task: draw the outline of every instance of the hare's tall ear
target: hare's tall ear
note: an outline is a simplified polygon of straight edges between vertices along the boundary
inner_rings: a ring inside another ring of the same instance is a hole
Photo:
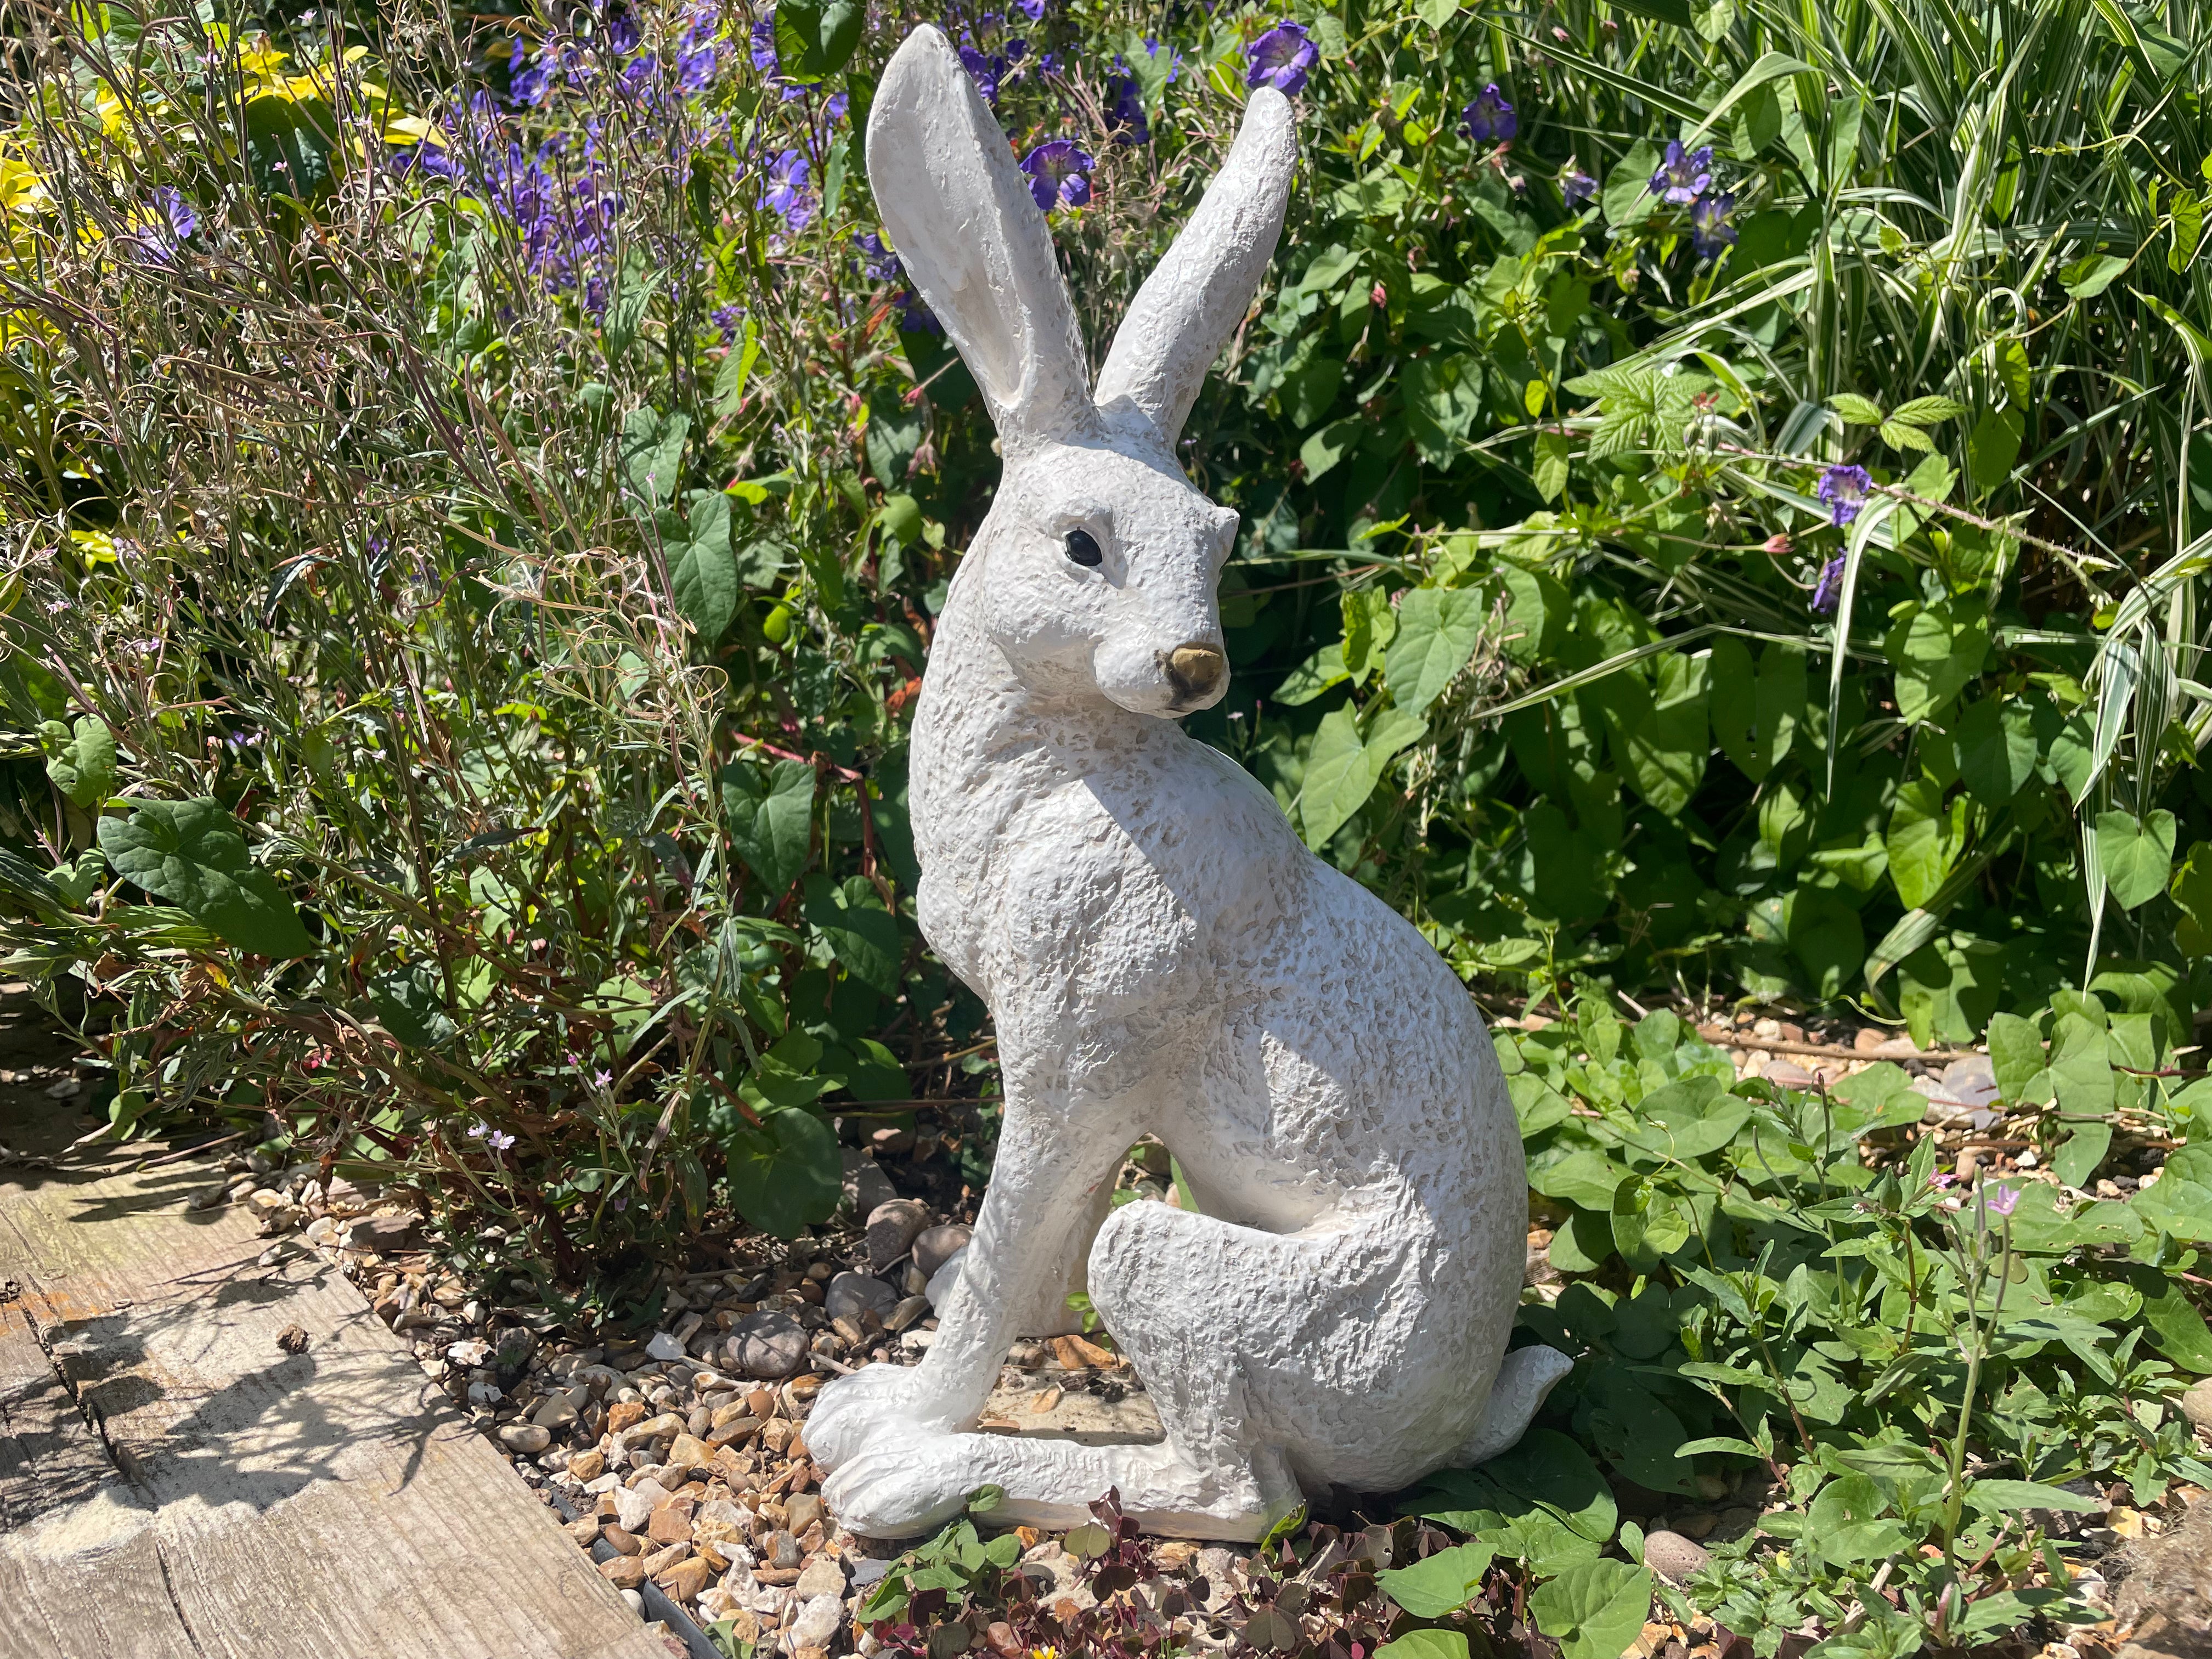
[[[942,31],[925,24],[913,32],[890,60],[874,99],[866,139],[867,167],[875,201],[907,273],[957,349],[983,392],[1006,448],[1060,435],[1092,421],[1086,363],[1074,312],[1041,212],[1000,130]]]
[[[1279,240],[1296,160],[1296,138],[1290,102],[1273,88],[1253,91],[1238,137],[1194,215],[1138,294],[1116,335],[1097,386],[1096,404],[1109,419],[1131,409],[1142,414],[1165,444],[1174,444],[1212,363],[1241,322]]]

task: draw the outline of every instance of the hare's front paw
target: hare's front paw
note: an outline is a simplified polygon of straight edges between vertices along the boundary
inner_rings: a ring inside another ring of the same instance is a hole
[[[812,1460],[825,1468],[837,1468],[867,1448],[884,1441],[905,1437],[919,1430],[950,1428],[949,1416],[921,1369],[878,1363],[824,1385],[805,1425],[804,1439]]]
[[[963,1510],[969,1492],[983,1481],[971,1466],[975,1437],[925,1431],[877,1436],[823,1483],[822,1495],[830,1512],[848,1529],[871,1538],[896,1539],[930,1533]]]

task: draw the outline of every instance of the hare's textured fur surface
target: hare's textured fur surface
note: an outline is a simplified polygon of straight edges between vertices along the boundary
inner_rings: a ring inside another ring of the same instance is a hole
[[[1215,588],[1238,522],[1190,486],[1173,446],[1208,367],[1243,316],[1278,238],[1297,151],[1287,100],[1259,89],[1221,175],[1129,311],[1094,392],[1043,217],[947,40],[927,27],[905,41],[883,76],[867,135],[873,191],[908,273],[973,371],[1000,431],[1006,476],[939,618],[914,730],[910,778],[925,936],[994,1012],[1006,1101],[994,1176],[927,1358],[913,1370],[877,1365],[825,1387],[805,1434],[833,1512],[859,1533],[901,1537],[937,1526],[986,1483],[1006,1489],[1002,1517],[1065,1525],[1111,1486],[1142,1524],[1188,1535],[1255,1539],[1311,1489],[1387,1490],[1510,1446],[1567,1362],[1545,1348],[1503,1356],[1523,1273],[1527,1188],[1516,1120],[1488,1038],[1465,988],[1409,923],[1304,848],[1269,793],[1221,753],[1184,735],[1174,718],[1218,701],[1227,683]],[[1066,1297],[1083,1285],[1158,1404],[1163,1444],[1102,1446],[972,1432],[1012,1339],[1066,1328]],[[1175,1151],[1202,1212],[1108,1200],[1121,1158],[1148,1131]],[[1095,565],[1069,557],[1074,531],[1096,545]]]

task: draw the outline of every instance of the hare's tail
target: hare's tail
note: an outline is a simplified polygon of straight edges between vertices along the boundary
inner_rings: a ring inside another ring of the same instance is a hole
[[[1507,1352],[1494,1381],[1484,1415],[1474,1433],[1465,1442],[1453,1460],[1456,1467],[1473,1468],[1516,1445],[1550,1390],[1572,1370],[1572,1360],[1553,1348],[1538,1346]]]

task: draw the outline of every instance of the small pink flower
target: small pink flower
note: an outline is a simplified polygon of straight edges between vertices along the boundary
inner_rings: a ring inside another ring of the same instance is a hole
[[[1946,1172],[1938,1172],[1930,1176],[1930,1185],[1940,1189],[1948,1187],[1953,1184],[1956,1178],[1954,1175]]]
[[[1984,1189],[1984,1200],[1988,1209],[1998,1217],[2008,1217],[2012,1214],[2017,1205],[2021,1194],[2019,1188],[2002,1187]]]

